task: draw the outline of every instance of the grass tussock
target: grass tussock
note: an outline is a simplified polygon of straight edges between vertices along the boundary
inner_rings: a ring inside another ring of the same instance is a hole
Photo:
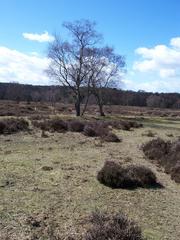
[[[148,168],[144,166],[128,165],[130,166],[122,166],[119,164],[113,161],[106,161],[102,169],[98,172],[97,177],[98,181],[106,186],[113,188],[124,188],[131,189],[139,187],[144,187],[142,188],[149,187],[156,187],[160,184],[157,183],[156,175]]]

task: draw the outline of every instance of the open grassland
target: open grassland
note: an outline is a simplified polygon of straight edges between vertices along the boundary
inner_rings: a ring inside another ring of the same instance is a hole
[[[118,130],[113,130],[116,135],[122,138],[122,142],[116,143],[104,142],[98,138],[91,138],[79,133],[68,132],[64,133],[52,133],[48,132],[46,137],[41,137],[41,131],[32,127],[32,131],[19,133],[10,135],[0,135],[0,212],[0,239],[35,239],[38,227],[27,219],[35,217],[45,222],[41,239],[52,239],[48,236],[58,235],[62,239],[67,239],[67,236],[74,236],[79,239],[88,224],[86,220],[92,211],[102,210],[112,213],[122,212],[128,215],[129,218],[135,220],[142,229],[144,236],[149,240],[176,240],[180,239],[180,185],[171,180],[170,175],[165,174],[163,169],[154,165],[150,162],[146,160],[140,147],[144,143],[154,138],[149,136],[148,137],[147,132],[151,131],[154,137],[160,137],[166,140],[173,140],[180,137],[180,121],[161,117],[151,117],[123,116],[119,113],[105,119],[136,119],[144,124],[143,128],[134,129],[130,131]],[[104,164],[105,160],[114,160],[123,164],[141,164],[147,166],[155,172],[158,180],[165,188],[138,188],[133,190],[119,189],[112,189],[100,184],[96,178],[97,172],[101,169]],[[70,115],[58,115],[65,119]],[[49,226],[48,232],[45,224]]]

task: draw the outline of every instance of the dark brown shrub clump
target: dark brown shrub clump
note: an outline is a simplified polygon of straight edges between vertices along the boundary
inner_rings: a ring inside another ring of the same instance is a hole
[[[96,137],[97,135],[97,134],[93,126],[87,125],[84,127],[84,135],[87,136],[92,137]]]
[[[120,213],[113,215],[97,212],[92,214],[91,221],[91,225],[89,229],[87,231],[85,235],[85,240],[143,240],[143,236],[142,235],[141,230],[136,224],[121,213]]]
[[[118,136],[113,133],[109,133],[101,138],[103,139],[103,140],[107,142],[121,142],[121,140],[122,139],[118,138]]]
[[[155,137],[156,133],[155,133],[150,130],[149,130],[145,132],[141,135],[144,136],[151,137]]]
[[[139,123],[135,121],[130,121],[129,123],[132,128],[139,128],[143,127],[143,124],[141,123]]]
[[[158,139],[150,140],[152,141],[148,142],[142,146],[143,151],[146,157],[148,158],[159,165],[164,167],[165,171],[167,174],[171,174],[171,178],[177,182],[180,182],[180,178],[178,177],[180,169],[180,140],[174,141],[176,142],[165,141],[159,138]]]
[[[47,121],[49,125],[49,127],[51,131],[60,132],[64,132],[68,130],[68,126],[67,122],[64,121],[60,119],[54,119]]]
[[[4,134],[6,127],[6,125],[4,121],[0,121],[0,134]]]
[[[0,134],[9,134],[16,133],[22,131],[28,131],[29,129],[29,125],[28,121],[24,120],[26,119],[20,118],[12,118],[8,119],[4,119],[0,121]]]
[[[108,142],[120,142],[121,140],[114,133],[110,132],[109,125],[107,123],[103,122],[95,122],[93,123],[88,123],[84,128],[84,135],[91,137],[99,137],[105,141]]]
[[[135,121],[129,121],[121,120],[119,121],[107,121],[108,125],[112,126],[114,128],[128,131],[132,128],[138,128],[143,127],[143,124],[139,123]]]
[[[116,122],[114,125],[114,127],[120,129],[128,131],[131,129],[131,125],[130,122],[126,121],[119,121],[121,122]]]
[[[74,132],[83,132],[85,124],[84,122],[76,120],[71,120],[70,122],[69,120],[68,126],[68,130]]]
[[[35,121],[37,120],[32,121],[33,126],[34,126],[41,129],[41,130],[55,132],[63,133],[67,131],[68,129],[68,124],[67,122],[57,118],[58,119],[53,119],[41,121]]]
[[[53,170],[53,167],[49,166],[44,166],[43,165],[42,170],[46,171],[50,171]]]
[[[119,164],[112,161],[106,161],[103,167],[98,173],[97,178],[99,182],[109,187],[114,188],[127,188],[148,187],[157,187],[158,185],[157,180],[155,175],[150,169],[145,167],[146,166],[140,166],[132,165],[124,167]]]
[[[172,178],[175,182],[180,183],[180,163],[178,164],[174,167],[171,169],[171,180]]]
[[[158,139],[154,139],[143,145],[142,148],[144,153],[148,158],[152,160],[156,159],[160,159],[159,160],[165,155],[169,152],[170,148],[170,142],[166,142],[162,139],[160,138],[156,138]]]
[[[94,137],[98,137],[96,136],[102,137],[108,134],[109,132],[108,125],[106,123],[102,122],[93,122],[86,124],[86,126],[84,128],[84,134],[87,136]]]

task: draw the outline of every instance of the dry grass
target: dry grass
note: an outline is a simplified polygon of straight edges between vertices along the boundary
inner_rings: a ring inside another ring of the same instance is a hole
[[[179,203],[180,195],[180,189],[178,184],[171,180],[169,175],[165,174],[161,169],[145,159],[139,147],[150,138],[146,136],[141,136],[143,132],[148,129],[156,132],[158,136],[168,140],[167,134],[173,134],[172,140],[179,136],[179,121],[167,121],[154,118],[143,121],[145,128],[138,128],[133,131],[113,130],[118,137],[122,137],[123,141],[119,143],[102,142],[101,147],[97,143],[97,139],[87,137],[80,133],[72,132],[61,133],[53,132],[48,133],[48,138],[41,137],[41,130],[34,129],[33,134],[20,133],[4,136],[0,134],[0,147],[1,151],[0,162],[1,166],[0,171],[0,214],[1,218],[0,233],[0,239],[4,240],[7,235],[9,240],[24,240],[28,238],[32,240],[34,236],[38,235],[40,229],[32,227],[27,220],[30,217],[38,221],[45,221],[42,225],[42,230],[44,239],[51,239],[48,234],[53,232],[54,236],[64,240],[69,235],[79,240],[87,227],[86,219],[92,211],[100,210],[115,214],[119,212],[123,212],[131,219],[135,220],[142,229],[142,233],[149,240],[175,240],[180,239],[180,207]],[[140,188],[135,190],[117,189],[108,188],[99,183],[96,178],[97,172],[102,166],[105,160],[110,158],[124,164],[129,164],[129,159],[131,159],[131,164],[141,164],[150,168],[156,175],[159,181],[163,184],[164,188],[160,189],[146,189]],[[43,166],[51,167],[50,171],[41,170]],[[49,218],[40,217],[45,215]],[[45,228],[48,223],[49,228]]]

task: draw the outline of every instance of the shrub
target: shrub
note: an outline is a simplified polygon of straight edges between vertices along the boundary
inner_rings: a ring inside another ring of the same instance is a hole
[[[120,128],[123,130],[129,131],[131,129],[131,125],[130,122],[126,121],[121,121],[120,124]]]
[[[3,134],[5,132],[6,126],[6,125],[4,121],[0,121],[0,134]]]
[[[122,121],[108,121],[108,124],[112,126],[113,128],[118,129],[126,130],[130,130],[131,127],[128,121],[124,121],[120,120]]]
[[[152,160],[157,159],[161,160],[159,159],[161,158],[169,152],[170,148],[170,142],[166,142],[160,138],[156,138],[158,139],[154,139],[150,141],[142,146],[142,149],[144,153],[148,158]]]
[[[104,141],[109,142],[121,142],[121,139],[117,138],[119,137],[113,133],[108,133],[108,134],[102,137]]]
[[[47,121],[49,125],[50,130],[57,132],[64,132],[68,130],[68,126],[67,122],[64,121],[60,119],[53,119],[48,121]]]
[[[93,127],[93,126],[86,125],[84,128],[84,135],[91,137],[96,137],[97,135],[97,134],[94,128]]]
[[[129,123],[132,128],[139,128],[143,127],[143,124],[141,123],[139,123],[135,121],[130,121]]]
[[[147,131],[142,134],[142,136],[153,137],[157,134],[155,133],[150,130]]]
[[[93,214],[92,213],[91,221],[91,225],[90,227],[85,234],[85,240],[103,240],[107,239],[120,240],[143,240],[143,236],[142,235],[141,230],[136,224],[121,213],[116,214],[114,215],[110,215],[106,213],[103,213],[97,212]]]
[[[46,171],[50,171],[53,170],[53,167],[49,166],[44,166],[43,165],[42,170]]]
[[[155,174],[148,168],[144,166],[140,166],[132,165],[125,167],[123,167],[119,164],[112,161],[106,161],[102,169],[98,172],[97,177],[98,181],[103,184],[109,187],[114,188],[127,188],[148,187],[154,187],[158,185],[157,182]]]
[[[135,122],[136,121],[125,121],[122,120],[118,121],[108,121],[108,125],[111,125],[113,128],[125,130],[129,131],[131,128],[138,128],[143,127],[143,124]]]
[[[22,131],[26,131],[29,130],[29,124],[27,120],[26,122],[26,120],[22,118],[18,119],[14,118],[9,118],[11,119],[4,119],[0,121],[0,134],[10,134]]]
[[[171,178],[177,182],[180,182],[178,175],[179,175],[179,171],[180,167],[179,168],[180,162],[180,140],[173,142],[168,141],[166,142],[163,140],[159,138],[151,141],[142,146],[142,148],[146,157],[164,167],[166,173],[171,174]]]
[[[94,128],[96,132],[96,135],[100,137],[102,137],[108,134],[109,133],[109,129],[107,124],[102,122],[98,122],[94,124]]]
[[[176,163],[176,166],[171,169],[171,180],[172,178],[175,182],[180,183],[180,161],[177,165]]]
[[[71,120],[70,122],[69,120],[68,126],[68,130],[74,132],[83,132],[85,124],[84,122],[76,120]]]
[[[48,120],[40,121],[33,120],[35,121],[32,121],[33,126],[34,126],[41,129],[42,130],[47,131],[58,132],[62,133],[67,131],[68,130],[68,126],[67,122],[64,121],[60,119],[52,119]]]
[[[106,123],[102,122],[90,122],[92,123],[88,123],[84,128],[84,134],[87,136],[94,137],[98,137],[96,136],[102,137],[108,134],[109,132],[108,125]]]

